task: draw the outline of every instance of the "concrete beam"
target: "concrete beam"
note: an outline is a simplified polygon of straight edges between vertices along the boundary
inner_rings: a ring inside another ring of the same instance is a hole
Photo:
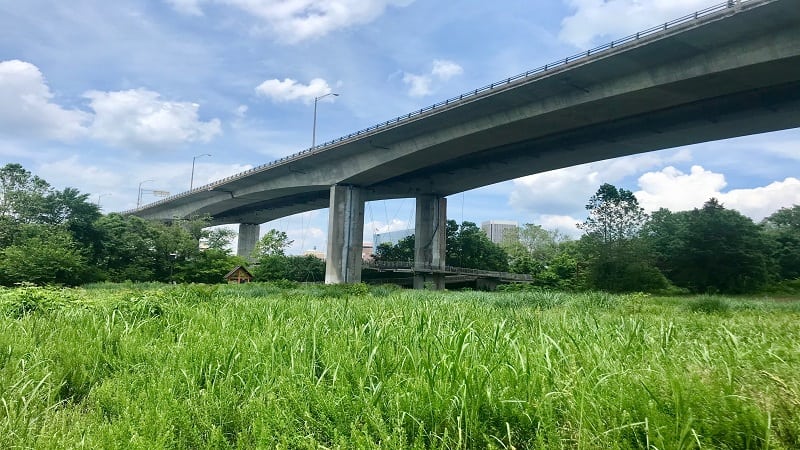
[[[427,282],[436,290],[441,290],[445,288],[445,279],[443,273],[434,273],[435,270],[443,270],[445,266],[446,244],[446,198],[435,195],[424,195],[416,197],[415,248],[415,262],[414,289],[424,289]]]
[[[260,228],[260,224],[242,223],[239,226],[237,250],[237,255],[248,260],[252,259],[252,253],[259,239]]]
[[[330,187],[330,199],[325,284],[359,283],[361,279],[364,216],[364,197],[363,192],[359,187],[344,185],[335,185]]]

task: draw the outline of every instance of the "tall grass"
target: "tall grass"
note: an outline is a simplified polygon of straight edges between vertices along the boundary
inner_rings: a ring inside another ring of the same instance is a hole
[[[356,286],[255,285],[234,287],[113,285],[71,290],[29,288],[0,291],[0,448],[530,448],[800,448],[800,311],[789,304],[737,299],[717,299],[726,307],[694,307],[692,302],[717,304],[707,299],[656,299],[642,295],[568,294],[541,292],[499,293],[436,293]]]

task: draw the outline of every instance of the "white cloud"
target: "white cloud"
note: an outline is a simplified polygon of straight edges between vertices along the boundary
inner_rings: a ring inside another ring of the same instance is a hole
[[[332,92],[331,88],[325,80],[320,78],[313,78],[307,86],[289,78],[282,80],[274,79],[267,80],[260,84],[256,89],[257,94],[267,97],[276,102],[283,102],[295,100],[301,100],[306,103],[313,102],[315,98],[328,94]]]
[[[9,61],[0,61],[0,132],[7,135],[24,135],[59,140],[71,140],[85,135],[87,130],[85,126],[92,116],[84,111],[65,109],[52,101],[54,97],[38,67],[30,63],[18,60]]]
[[[565,0],[566,4],[574,10],[573,14],[563,19],[559,36],[560,40],[580,48],[587,48],[595,44],[634,33],[689,14],[709,6],[709,0]]]
[[[615,183],[629,176],[637,175],[646,170],[661,167],[665,164],[690,160],[692,154],[686,149],[680,149],[675,151],[647,153],[585,164],[532,175],[514,180],[509,202],[515,209],[535,214],[574,215],[583,210],[588,199],[604,183]]]
[[[413,2],[413,0],[167,0],[178,11],[186,14],[195,15],[201,14],[200,3],[214,3],[234,7],[252,16],[262,24],[259,28],[263,31],[273,35],[279,40],[289,43],[294,43],[323,36],[333,31],[355,25],[368,23],[378,17],[390,6],[403,7]]]
[[[101,168],[85,161],[81,161],[77,155],[73,155],[67,158],[43,163],[37,169],[37,174],[56,186],[66,186],[81,187],[81,191],[87,188],[89,192],[98,191],[107,191],[116,188],[126,180],[128,175],[119,173],[107,168]]]
[[[90,100],[90,106],[95,112],[95,118],[90,129],[92,137],[102,140],[112,145],[144,149],[150,147],[164,148],[192,142],[208,142],[215,136],[221,133],[220,121],[216,118],[204,123],[198,119],[199,105],[195,103],[166,101],[161,99],[159,93],[143,89],[109,92],[89,91],[83,95]]]
[[[760,220],[783,207],[789,207],[795,204],[800,204],[800,180],[792,177],[772,183],[766,186],[746,189],[736,189],[726,192],[722,191],[727,185],[724,175],[707,170],[700,166],[693,166],[689,174],[684,173],[672,167],[667,167],[657,172],[644,173],[639,179],[640,190],[634,193],[644,209],[650,211],[663,207],[673,211],[683,211],[701,207],[711,197],[717,198],[726,208],[736,210],[756,221]]]
[[[430,73],[424,74],[417,74],[405,72],[402,81],[409,86],[408,94],[413,97],[421,97],[429,95],[433,93],[433,83],[440,81],[446,81],[463,73],[463,68],[455,62],[444,60],[433,60],[432,67]]]
[[[417,75],[409,73],[404,73],[403,82],[409,86],[408,94],[413,97],[423,97],[431,94],[432,90],[430,86],[432,81],[430,76],[424,75]]]
[[[455,76],[463,74],[463,69],[461,66],[454,62],[446,60],[434,60],[433,65],[432,74],[442,80],[446,81]]]
[[[409,222],[395,218],[388,223],[380,221],[371,221],[364,224],[364,239],[368,240],[372,239],[372,235],[378,233],[384,233],[394,231],[410,229],[414,227]]]
[[[556,215],[544,214],[539,216],[536,221],[536,224],[547,230],[556,230],[564,234],[574,238],[580,236],[583,232],[576,225],[584,221],[581,219],[577,219],[571,216],[565,215]]]

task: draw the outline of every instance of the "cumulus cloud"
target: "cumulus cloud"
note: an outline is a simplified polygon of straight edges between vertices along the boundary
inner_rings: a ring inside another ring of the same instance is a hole
[[[98,191],[105,192],[120,186],[128,176],[110,169],[101,168],[86,161],[81,161],[77,155],[73,155],[59,160],[49,160],[39,166],[36,170],[37,174],[57,186],[78,186],[91,192]]]
[[[235,8],[251,16],[260,23],[259,29],[273,35],[279,40],[289,43],[294,43],[323,36],[336,30],[370,22],[381,15],[389,6],[402,7],[414,2],[411,0],[239,0],[166,0],[179,12],[191,15],[202,14],[201,3],[213,3]]]
[[[547,230],[556,230],[564,234],[574,238],[580,236],[583,232],[577,226],[577,224],[583,222],[583,219],[577,219],[574,217],[567,215],[560,215],[542,214],[537,217],[536,224]]]
[[[415,227],[407,221],[394,218],[388,223],[381,221],[374,220],[369,222],[366,222],[364,228],[364,239],[372,239],[372,234],[403,230],[409,229]]]
[[[447,60],[433,60],[431,72],[423,74],[417,74],[405,72],[403,78],[403,82],[409,86],[408,94],[413,97],[421,97],[429,95],[433,93],[433,83],[446,81],[463,73],[463,68],[455,62]]]
[[[305,85],[287,77],[283,81],[276,79],[267,80],[260,84],[256,89],[257,94],[263,96],[267,97],[276,102],[284,102],[296,100],[300,100],[306,103],[312,103],[316,98],[333,92],[328,84],[324,79],[318,78],[312,79],[308,85]]]
[[[207,142],[222,132],[220,122],[217,118],[203,123],[198,116],[199,105],[195,103],[162,100],[159,93],[144,89],[108,92],[90,91],[83,95],[90,100],[90,107],[95,111],[95,117],[90,129],[91,136],[113,145],[143,149],[150,147],[163,148],[193,142]]]
[[[41,136],[47,139],[62,140],[69,140],[84,136],[87,132],[86,125],[91,120],[91,115],[83,111],[66,109],[53,102],[54,97],[45,81],[44,77],[38,67],[30,63],[18,60],[0,61],[0,132],[7,135]]]
[[[677,162],[683,162],[691,159],[691,154],[686,148],[671,152],[655,152],[595,162],[542,173],[520,178],[514,180],[509,202],[515,209],[533,214],[578,215],[583,212],[586,202],[603,183],[615,183],[627,177],[638,175],[644,171]]]
[[[461,75],[463,72],[463,68],[459,65],[454,62],[446,60],[434,60],[433,65],[432,74],[436,77],[444,81],[448,80],[455,76]]]
[[[736,210],[758,221],[783,207],[789,207],[795,204],[800,204],[800,180],[792,177],[765,186],[745,189],[735,189],[725,192],[724,189],[727,185],[724,175],[707,170],[700,166],[693,166],[688,174],[669,166],[657,172],[647,172],[638,179],[640,190],[634,193],[644,209],[651,211],[663,207],[673,211],[683,211],[701,207],[710,198],[715,197],[727,208]]]
[[[710,4],[707,0],[565,0],[566,4],[575,12],[571,15],[562,20],[559,38],[563,41],[579,48],[587,48],[593,45],[640,31],[683,16],[704,8]]]

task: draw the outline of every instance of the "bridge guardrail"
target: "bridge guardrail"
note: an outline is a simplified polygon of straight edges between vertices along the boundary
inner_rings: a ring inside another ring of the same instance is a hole
[[[137,208],[121,212],[121,214],[130,214],[139,210],[165,203],[199,191],[210,191],[230,181],[292,161],[299,159],[310,153],[317,153],[366,135],[421,117],[441,111],[443,107],[458,104],[499,88],[506,88],[518,81],[535,79],[550,73],[554,69],[561,68],[573,62],[581,60],[616,49],[627,44],[632,44],[640,39],[661,33],[674,28],[723,11],[738,10],[742,4],[763,2],[768,0],[728,0],[724,3],[717,4],[684,16],[610,42],[539,67],[439,102],[352,133],[334,139],[324,143],[266,163],[179,194],[174,195]]]

